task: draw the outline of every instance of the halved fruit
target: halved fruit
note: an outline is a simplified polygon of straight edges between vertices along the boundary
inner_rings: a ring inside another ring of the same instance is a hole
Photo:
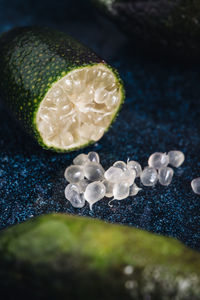
[[[96,141],[100,139],[110,124],[118,109],[121,98],[121,91],[114,75],[111,70],[107,68],[104,64],[97,64],[97,65],[85,67],[70,72],[65,76],[53,85],[51,89],[47,93],[40,105],[36,115],[36,120],[37,128],[46,146],[65,149],[76,148],[86,144],[91,141]]]
[[[57,31],[46,28],[30,27],[24,27],[11,30],[0,38],[0,64],[2,67],[2,71],[0,75],[0,91],[6,103],[26,130],[33,135],[44,148],[59,151],[70,151],[87,145],[100,139],[109,127],[115,117],[124,98],[124,92],[122,83],[117,72],[108,65],[87,48],[65,34]]]

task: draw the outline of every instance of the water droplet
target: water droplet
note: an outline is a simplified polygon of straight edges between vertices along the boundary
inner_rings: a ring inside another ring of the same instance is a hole
[[[129,275],[131,275],[133,273],[134,269],[131,265],[127,265],[124,269],[124,274]]]
[[[70,201],[71,197],[73,192],[77,192],[78,194],[80,192],[79,187],[77,184],[71,183],[67,185],[65,189],[65,195],[66,199]]]
[[[89,184],[88,185],[85,191],[84,196],[86,200],[89,204],[90,206],[91,211],[92,209],[93,204],[100,200],[105,196],[105,192],[106,190],[104,184],[101,182],[96,181]]]
[[[78,155],[78,156],[74,158],[73,163],[75,165],[83,165],[89,162],[88,157],[86,154],[82,154]]]
[[[113,191],[114,183],[110,182],[106,180],[102,180],[104,181],[102,182],[104,185],[106,189],[105,196],[109,198],[112,197],[113,197]]]
[[[156,169],[152,167],[146,167],[143,171],[140,176],[141,181],[144,186],[154,186],[156,183],[158,179],[158,175]]]
[[[87,179],[85,178],[81,180],[78,182],[79,189],[81,193],[84,193],[86,189],[87,185],[91,182]]]
[[[124,172],[127,170],[127,166],[125,162],[121,161],[116,161],[113,165],[114,167],[119,168]]]
[[[83,179],[84,177],[83,168],[80,166],[72,165],[67,168],[66,169],[64,175],[67,181],[71,183],[76,183]]]
[[[99,164],[95,162],[91,162],[87,164],[84,167],[84,174],[87,179],[91,181],[95,181],[102,180],[104,176],[104,172],[105,172],[102,166]]]
[[[120,183],[115,183],[113,189],[113,193],[114,199],[119,200],[121,200],[127,198],[129,195],[129,186],[127,182],[118,182]]]
[[[148,161],[148,165],[153,168],[158,169],[163,168],[161,167],[166,167],[169,163],[169,159],[168,155],[165,154],[167,153],[156,152],[150,156]]]
[[[174,172],[172,168],[168,167],[162,167],[164,168],[160,168],[158,172],[158,176],[160,184],[166,186],[167,186],[171,183],[173,176]]]
[[[171,164],[172,166],[177,168],[181,166],[183,163],[185,159],[184,153],[180,151],[178,151],[174,150],[176,151],[171,151],[168,153],[169,159],[170,166]]]
[[[136,161],[128,161],[127,163],[127,167],[130,169],[135,170],[136,174],[136,177],[139,177],[142,172],[142,169],[140,164]]]
[[[65,195],[66,199],[70,201],[73,207],[78,208],[82,208],[85,204],[85,200],[80,193],[80,190],[78,185],[76,184],[71,184],[71,183],[67,185],[65,189]]]
[[[100,159],[98,153],[94,152],[89,152],[88,155],[88,159],[92,162],[94,162],[99,163],[100,161]]]
[[[106,171],[104,175],[105,179],[106,179],[111,182],[116,183],[120,182],[122,179],[123,175],[123,171],[119,168],[113,167],[113,166],[111,167]]]
[[[191,186],[193,190],[193,192],[199,195],[200,195],[200,176],[199,178],[193,179],[191,183]]]
[[[130,186],[129,191],[129,196],[134,196],[138,194],[138,192],[142,190],[143,189],[139,188],[134,182],[134,184]]]

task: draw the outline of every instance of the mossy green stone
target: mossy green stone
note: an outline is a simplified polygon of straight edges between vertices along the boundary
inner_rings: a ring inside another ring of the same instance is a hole
[[[155,0],[151,1],[131,0],[91,0],[97,7],[118,25],[121,30],[128,34],[128,35],[137,45],[144,49],[146,53],[150,53],[157,54],[161,52],[165,54],[188,60],[199,60],[200,38],[199,40],[200,30],[200,0]]]
[[[84,299],[106,300],[129,299],[144,299],[151,297],[151,299],[199,299],[200,291],[200,254],[186,247],[174,239],[160,236],[130,227],[108,224],[97,220],[66,215],[49,215],[36,218],[23,224],[17,225],[5,230],[0,233],[0,291],[5,292],[8,298],[12,294],[24,299],[29,295],[29,299]]]
[[[117,71],[109,66],[92,51],[69,36],[62,32],[44,27],[23,27],[19,28],[15,28],[3,34],[0,38],[0,64],[1,68],[0,77],[0,93],[6,105],[27,132],[36,139],[43,148],[63,152],[62,149],[47,146],[44,142],[39,133],[36,124],[36,114],[40,104],[51,87],[55,83],[71,71],[84,67],[89,67],[101,63],[111,70],[121,86],[121,99],[119,109],[124,99],[124,91]],[[117,114],[117,112],[113,117],[113,121]],[[76,150],[72,148],[67,151]]]

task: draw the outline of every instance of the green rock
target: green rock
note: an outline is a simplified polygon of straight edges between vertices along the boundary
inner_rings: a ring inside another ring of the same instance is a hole
[[[118,24],[119,28],[128,34],[136,44],[141,46],[149,52],[153,51],[156,55],[159,51],[163,51],[168,54],[171,54],[178,58],[183,58],[189,60],[199,60],[200,38],[199,40],[200,30],[200,0],[154,0],[150,1],[132,0],[92,0],[93,3],[104,13]]]
[[[160,236],[130,227],[108,224],[97,220],[66,215],[46,215],[4,230],[0,234],[0,289],[1,295],[6,295],[9,300],[13,297],[21,299],[65,299],[149,299],[200,299],[200,254],[186,247],[174,239]]]

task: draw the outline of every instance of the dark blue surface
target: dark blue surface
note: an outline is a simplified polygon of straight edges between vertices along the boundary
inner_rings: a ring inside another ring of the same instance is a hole
[[[109,131],[98,144],[83,151],[87,152],[93,150],[100,154],[102,163],[105,168],[117,160],[125,160],[129,157],[140,162],[145,166],[149,155],[155,151],[168,151],[174,149],[180,149],[186,154],[186,160],[183,166],[176,170],[172,184],[168,188],[158,185],[154,188],[146,188],[136,197],[114,202],[113,209],[107,205],[108,201],[104,200],[95,204],[92,213],[87,206],[82,209],[75,209],[65,200],[63,192],[66,184],[63,174],[64,170],[78,153],[64,154],[58,154],[43,150],[28,137],[23,132],[1,106],[0,109],[0,227],[4,228],[10,225],[21,222],[40,214],[54,212],[65,212],[99,218],[111,222],[117,222],[134,226],[177,238],[193,248],[200,249],[200,198],[191,191],[190,183],[193,178],[200,176],[200,85],[199,66],[178,63],[162,58],[155,58],[145,57],[136,51],[137,45],[129,42],[112,24],[100,17],[86,1],[58,1],[54,2],[46,1],[10,1],[0,0],[0,33],[15,26],[36,24],[41,25],[47,25],[64,31],[73,35],[96,51],[99,55],[117,68],[124,80],[127,93],[126,101],[117,120]]]

